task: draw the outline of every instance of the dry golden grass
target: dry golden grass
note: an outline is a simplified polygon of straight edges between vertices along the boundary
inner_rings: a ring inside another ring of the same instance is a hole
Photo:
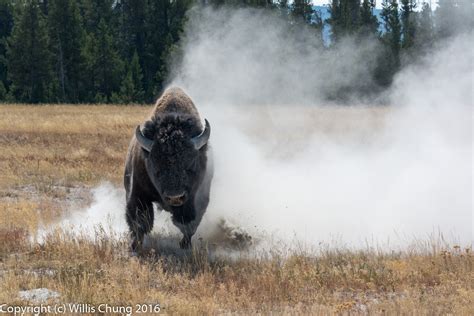
[[[0,107],[0,142],[2,150],[0,154],[0,167],[3,173],[0,183],[1,190],[13,186],[32,184],[45,193],[51,193],[53,184],[71,185],[84,184],[91,184],[105,178],[113,181],[118,182],[121,176],[121,168],[133,127],[144,118],[150,108],[144,107],[84,106],[53,106],[47,105],[35,107],[19,105],[5,105]]]
[[[64,212],[64,202],[70,193],[84,197],[79,203],[88,203],[88,189],[104,179],[120,185],[125,152],[134,126],[144,118],[149,107],[85,106],[43,106],[5,105],[0,107],[0,224],[0,302],[12,305],[26,305],[18,296],[19,291],[44,287],[61,293],[60,302],[123,305],[141,303],[161,303],[162,313],[177,314],[349,314],[474,315],[474,277],[472,249],[436,242],[417,245],[404,252],[390,253],[379,250],[356,251],[352,250],[324,248],[311,252],[302,251],[283,256],[277,253],[259,259],[242,257],[238,260],[223,258],[212,259],[205,249],[197,249],[185,256],[159,255],[152,253],[139,259],[127,257],[125,240],[115,240],[98,231],[95,241],[63,232],[55,232],[41,244],[32,241],[39,225],[55,221]]]

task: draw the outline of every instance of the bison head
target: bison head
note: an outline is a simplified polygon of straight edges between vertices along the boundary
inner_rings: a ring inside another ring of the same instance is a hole
[[[205,119],[205,127],[202,133],[196,118],[169,115],[164,118],[146,122],[142,133],[139,125],[136,130],[136,138],[141,147],[144,151],[145,157],[145,162],[148,176],[165,203],[172,206],[181,206],[188,200],[190,193],[195,191],[205,170],[206,159],[205,150],[210,134],[210,123]]]

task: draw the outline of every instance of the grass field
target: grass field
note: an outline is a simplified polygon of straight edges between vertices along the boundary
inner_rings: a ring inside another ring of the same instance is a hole
[[[32,241],[39,227],[57,221],[71,202],[83,205],[90,203],[90,189],[105,179],[120,187],[125,153],[133,128],[148,114],[149,107],[129,106],[45,106],[1,105],[0,113],[0,303],[11,305],[28,305],[19,298],[19,291],[41,288],[46,288],[60,293],[59,303],[105,304],[118,305],[161,303],[161,313],[176,314],[269,314],[349,314],[474,315],[474,276],[472,248],[461,245],[448,245],[439,240],[418,241],[416,245],[403,252],[389,252],[382,249],[359,251],[327,247],[310,252],[303,250],[283,255],[278,251],[261,258],[212,258],[204,249],[197,249],[185,256],[151,254],[137,259],[127,256],[125,239],[112,239],[100,231],[93,240],[64,232],[53,234],[42,243]]]

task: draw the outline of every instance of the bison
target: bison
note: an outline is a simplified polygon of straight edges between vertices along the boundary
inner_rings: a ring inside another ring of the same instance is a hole
[[[137,127],[130,143],[126,160],[124,176],[124,184],[126,192],[126,219],[131,235],[131,248],[132,254],[141,249],[144,236],[152,230],[154,218],[153,203],[156,203],[158,208],[171,213],[173,222],[184,235],[179,245],[182,249],[191,247],[191,240],[203,216],[208,204],[213,171],[208,160],[210,129],[210,123],[206,120],[203,128],[199,114],[191,98],[181,88],[171,88],[166,90],[158,100],[151,114],[142,125]]]

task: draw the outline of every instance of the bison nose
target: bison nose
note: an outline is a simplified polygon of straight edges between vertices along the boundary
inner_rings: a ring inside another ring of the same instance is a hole
[[[168,204],[174,206],[179,206],[183,205],[186,201],[187,195],[186,197],[186,192],[181,192],[183,193],[175,194],[169,194],[165,193],[164,196],[165,196],[165,200],[167,203]]]

